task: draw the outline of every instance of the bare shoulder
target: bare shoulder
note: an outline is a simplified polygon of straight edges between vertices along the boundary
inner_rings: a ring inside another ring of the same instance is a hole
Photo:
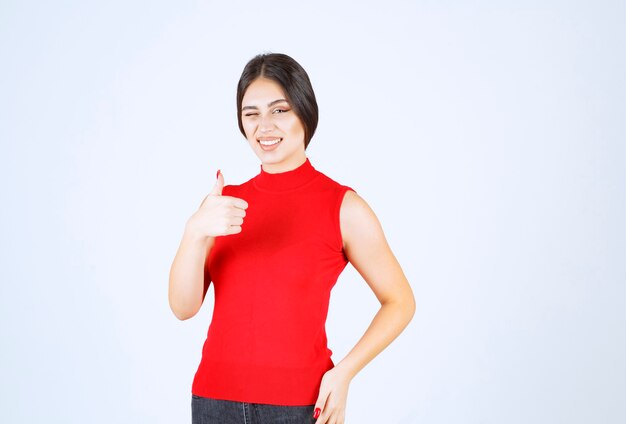
[[[366,201],[358,194],[355,191],[349,190],[345,194],[341,205],[340,214],[342,219],[347,218],[356,218],[360,215],[365,214],[373,214],[372,210]]]
[[[340,210],[340,224],[344,248],[349,247],[351,243],[356,241],[363,242],[365,237],[373,242],[373,239],[383,237],[381,225],[373,210],[365,200],[354,191],[350,190],[345,193]]]

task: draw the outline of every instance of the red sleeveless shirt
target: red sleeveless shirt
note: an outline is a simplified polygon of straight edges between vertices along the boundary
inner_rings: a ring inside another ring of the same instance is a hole
[[[351,188],[339,184],[313,168],[308,158],[304,164],[292,171],[270,175],[264,171],[244,184],[225,186],[222,194],[244,199],[249,203],[241,233],[217,238],[205,264],[214,287],[215,301],[212,319],[202,353],[202,358],[193,382],[192,393],[199,396],[244,402],[283,405],[310,405],[315,403],[323,374],[333,367],[325,329],[331,289],[348,262],[343,251],[339,220],[339,211],[345,192]]]

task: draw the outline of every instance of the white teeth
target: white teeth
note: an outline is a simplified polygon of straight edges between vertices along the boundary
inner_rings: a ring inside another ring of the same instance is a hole
[[[259,140],[260,144],[261,144],[264,146],[271,146],[276,144],[282,140],[279,137],[278,139],[272,140]]]

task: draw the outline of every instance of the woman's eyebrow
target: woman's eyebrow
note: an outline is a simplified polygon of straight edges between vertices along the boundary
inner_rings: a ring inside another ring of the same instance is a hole
[[[285,102],[289,103],[288,102],[286,99],[278,99],[273,101],[268,104],[268,107],[270,107],[278,103]]]
[[[289,102],[285,99],[281,98],[282,99],[277,99],[271,102],[266,106],[269,107],[279,103],[284,102],[288,103]],[[255,110],[259,108],[256,106],[244,106],[243,108],[242,106],[242,111],[250,109],[251,109]]]

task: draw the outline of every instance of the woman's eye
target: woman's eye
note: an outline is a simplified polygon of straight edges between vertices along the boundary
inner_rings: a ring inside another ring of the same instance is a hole
[[[259,114],[257,113],[247,113],[243,116],[250,117],[256,116]]]
[[[277,114],[288,112],[288,109],[284,109],[278,108],[280,109],[276,109],[275,108],[274,113]]]

